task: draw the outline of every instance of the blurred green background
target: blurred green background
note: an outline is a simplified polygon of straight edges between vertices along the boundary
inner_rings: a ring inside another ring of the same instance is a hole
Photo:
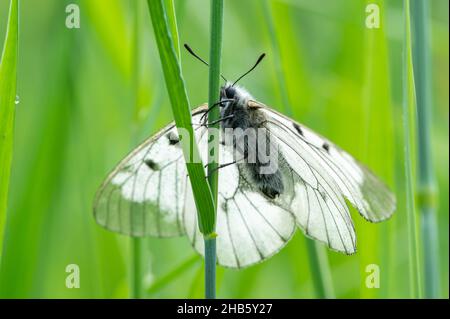
[[[0,297],[12,298],[105,298],[128,297],[130,288],[130,239],[107,231],[96,225],[92,215],[92,203],[96,189],[116,163],[143,139],[171,121],[172,116],[146,2],[142,0],[82,0],[78,1],[44,0],[37,2],[22,0],[20,10],[20,40],[18,94],[13,161],[4,254],[0,277]],[[402,116],[402,50],[403,32],[402,1],[308,0],[249,1],[225,0],[223,58],[223,73],[232,80],[250,67],[262,51],[269,54],[263,63],[241,82],[257,99],[282,111],[328,137],[372,168],[396,193],[399,207],[393,218],[381,224],[369,224],[352,210],[358,238],[358,254],[349,256],[327,251],[336,297],[341,298],[380,298],[409,297]],[[449,86],[448,0],[432,0],[431,7],[433,103],[432,148],[439,190],[438,211],[441,296],[448,298],[449,220],[448,182]],[[281,252],[264,263],[239,271],[217,267],[217,296],[227,298],[314,298],[315,294],[310,272],[305,238],[300,230]],[[148,298],[203,298],[203,265],[186,238],[163,239],[145,238],[144,270]],[[189,43],[201,56],[209,57],[209,2],[202,0],[175,0],[180,43]],[[206,102],[208,91],[208,69],[183,51],[180,59],[192,107]],[[381,6],[381,29],[365,28],[365,6],[370,2]],[[70,3],[80,4],[81,29],[67,29],[65,6]],[[367,264],[379,264],[381,282],[380,289],[368,289],[365,284]],[[66,289],[67,264],[77,264],[80,268],[81,288]],[[0,39],[5,35],[9,1],[1,0],[0,5]]]

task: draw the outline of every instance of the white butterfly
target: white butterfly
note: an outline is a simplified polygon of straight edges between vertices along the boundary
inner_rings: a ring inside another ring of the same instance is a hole
[[[331,142],[304,126],[256,101],[244,89],[228,83],[221,88],[222,127],[235,127],[250,123],[264,129],[277,146],[280,159],[278,169],[282,184],[270,183],[266,185],[252,175],[245,160],[220,168],[216,231],[217,235],[217,261],[220,265],[236,268],[246,267],[264,260],[277,253],[290,239],[298,227],[308,236],[327,244],[331,249],[348,254],[356,253],[356,238],[354,226],[345,199],[355,207],[364,218],[372,222],[378,222],[388,218],[394,213],[396,202],[394,196],[382,182],[367,168]],[[94,215],[97,223],[110,230],[132,236],[151,236],[166,237],[186,235],[199,253],[203,255],[203,239],[198,227],[196,209],[181,147],[175,125],[170,124],[130,153],[110,174],[97,192],[94,208]],[[208,128],[199,125],[195,130],[196,138],[204,163],[207,159],[208,143]],[[220,164],[229,164],[235,160],[233,144],[220,143]],[[201,123],[207,112],[207,105],[195,109],[192,115],[193,123]]]

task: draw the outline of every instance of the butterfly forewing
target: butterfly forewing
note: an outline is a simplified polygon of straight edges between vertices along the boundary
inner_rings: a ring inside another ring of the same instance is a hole
[[[253,181],[242,159],[237,159],[233,147],[224,143],[220,143],[220,165],[238,162],[219,169],[219,183],[216,226],[217,240],[217,262],[224,266],[239,268],[258,263],[279,251],[293,235],[297,226],[309,236],[325,243],[333,249],[349,254],[356,252],[356,235],[350,214],[344,198],[348,199],[366,219],[376,222],[390,217],[395,209],[395,198],[381,181],[364,166],[329,141],[305,127],[257,102],[251,101],[266,117],[264,128],[279,148],[279,168],[283,177],[284,191],[273,199],[265,196]],[[132,236],[153,236],[166,237],[186,234],[193,246],[200,254],[204,253],[203,239],[199,230],[196,209],[182,151],[177,139],[178,134],[175,126],[171,124],[145,142],[123,160],[109,176],[98,191],[95,202],[94,213],[96,221],[107,229]],[[207,107],[203,106],[194,110],[192,118],[196,138],[203,162],[206,163],[208,154],[208,129],[200,124]]]
[[[122,161],[109,176],[97,192],[94,208],[94,214],[97,222],[107,229],[132,236],[151,236],[166,237],[182,235],[185,231],[182,220],[186,207],[187,189],[191,187],[188,181],[187,172],[182,150],[176,139],[178,135],[175,125],[171,124],[146,141]],[[204,107],[193,114],[193,119],[198,121],[204,111]]]
[[[244,163],[238,160],[238,164],[228,165],[219,170],[219,183],[216,232],[217,236],[217,260],[219,264],[229,267],[240,268],[252,265],[270,257],[280,250],[292,236],[296,228],[294,216],[288,209],[284,208],[278,203],[265,197],[253,184],[246,172]],[[203,254],[203,241],[197,225],[196,215],[192,214],[185,222],[187,234],[193,245],[199,253]],[[236,157],[231,146],[220,144],[220,164],[232,163]],[[200,150],[207,150],[207,138],[206,134],[199,137],[197,132],[197,139]],[[207,152],[202,152],[202,160],[206,162]]]
[[[363,217],[372,222],[378,222],[390,217],[395,209],[395,197],[383,183],[366,167],[340,148],[306,127],[266,107],[260,108],[267,115],[267,125],[269,129],[281,143],[280,147],[283,153],[297,152],[297,159],[301,158],[301,162],[306,162],[310,168],[323,175],[325,179],[337,186],[339,191],[355,206]],[[303,172],[302,178],[311,186],[311,178]],[[297,171],[306,172],[302,167],[298,167]],[[291,161],[292,167],[296,168],[295,162]]]

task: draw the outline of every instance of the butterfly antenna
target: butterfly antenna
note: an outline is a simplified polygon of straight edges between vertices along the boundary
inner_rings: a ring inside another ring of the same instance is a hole
[[[238,82],[244,77],[248,74],[255,69],[265,56],[265,53],[263,53],[258,59],[254,66],[252,68],[242,75],[234,82],[232,86],[233,86]]]
[[[184,44],[185,49],[193,56],[203,63],[207,66],[209,67],[209,64],[194,52],[189,46],[190,45]],[[221,73],[220,75],[225,82],[227,82],[227,80]]]

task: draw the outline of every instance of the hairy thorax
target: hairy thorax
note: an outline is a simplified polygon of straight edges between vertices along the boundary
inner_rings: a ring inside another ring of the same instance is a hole
[[[225,137],[226,143],[233,146],[235,161],[243,164],[253,182],[261,192],[272,200],[284,192],[284,186],[282,176],[278,167],[280,156],[276,142],[271,137],[269,132],[265,126],[266,119],[264,114],[256,108],[249,107],[249,102],[252,98],[246,91],[241,88],[232,86],[228,84],[221,88],[221,101],[224,101],[221,110],[221,126],[225,133]]]

